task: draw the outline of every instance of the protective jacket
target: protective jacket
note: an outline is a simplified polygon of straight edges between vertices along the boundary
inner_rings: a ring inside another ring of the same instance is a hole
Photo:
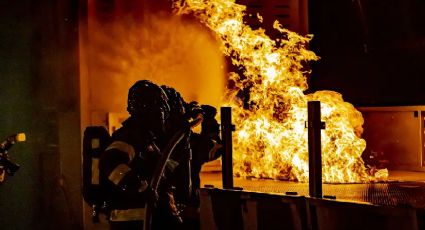
[[[187,156],[178,166],[175,171],[176,182],[175,180],[177,202],[182,206],[182,211],[181,215],[183,219],[184,225],[183,229],[188,230],[196,230],[200,229],[199,210],[200,202],[199,198],[200,178],[200,172],[204,163],[217,159],[223,154],[222,142],[219,136],[219,125],[215,119],[215,113],[208,113],[207,109],[211,110],[212,106],[208,108],[204,110],[204,118],[202,124],[202,129],[201,133],[191,132],[185,148],[180,149],[183,156]]]
[[[112,134],[112,141],[101,156],[99,164],[100,179],[107,192],[107,201],[111,211],[110,222],[126,221],[144,221],[144,208],[147,200],[151,198],[148,189],[153,170],[159,157],[159,140],[155,137],[153,133],[139,125],[135,119],[130,118],[124,122],[122,127]]]

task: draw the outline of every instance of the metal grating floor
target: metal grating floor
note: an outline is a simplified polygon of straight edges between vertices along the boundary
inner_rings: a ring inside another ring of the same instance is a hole
[[[354,184],[323,184],[323,196],[334,196],[338,200],[343,200],[359,202],[368,202],[376,205],[391,206],[401,206],[412,207],[421,209],[425,209],[425,178],[423,172],[413,178],[404,177],[408,179],[412,179],[412,181],[403,180],[403,175],[398,178],[390,178],[390,182],[380,183]],[[234,186],[242,188],[245,191],[249,191],[280,194],[284,194],[288,192],[295,192],[299,195],[308,196],[308,183],[302,183],[282,181],[234,178]],[[221,173],[201,173],[202,186],[208,185],[212,185],[217,188],[222,188]]]

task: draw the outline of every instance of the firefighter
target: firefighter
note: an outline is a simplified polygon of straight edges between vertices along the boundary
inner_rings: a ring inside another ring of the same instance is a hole
[[[176,148],[170,158],[178,163],[175,172],[169,180],[174,188],[174,192],[177,198],[179,206],[187,202],[190,198],[192,188],[191,175],[191,164],[192,152],[190,144],[190,139],[193,132],[189,132],[183,139]],[[187,126],[187,124],[190,119],[188,116],[188,112],[185,107],[185,103],[180,93],[171,87],[164,85],[160,87],[166,92],[168,99],[168,103],[170,107],[170,115],[166,122],[166,126],[167,134],[174,133],[176,129],[182,126]],[[201,114],[200,110],[198,110],[197,114]],[[193,110],[191,114],[196,114]]]
[[[177,127],[188,120],[195,118],[202,114],[201,133],[190,132],[185,141],[180,143],[177,149],[173,153],[172,158],[179,162],[172,179],[175,190],[175,195],[177,203],[183,219],[183,225],[182,229],[191,230],[200,229],[199,216],[199,204],[200,172],[203,164],[216,159],[221,156],[222,150],[221,140],[219,136],[219,125],[215,118],[217,112],[214,107],[207,105],[199,106],[197,102],[186,103],[179,93],[173,88],[166,86],[161,86],[168,96],[170,108],[170,117],[166,123],[169,129]]]
[[[170,109],[167,103],[168,99],[165,93],[160,87],[148,80],[142,80],[137,82],[129,89],[127,110],[131,116],[123,122],[122,127],[112,134],[112,142],[101,155],[99,163],[100,179],[107,192],[107,200],[110,211],[109,221],[111,229],[144,229],[146,212],[145,206],[147,202],[155,203],[156,207],[153,213],[153,219],[151,229],[173,229],[179,227],[180,221],[173,202],[173,198],[169,196],[167,184],[161,182],[159,192],[152,189],[149,184],[153,176],[153,172],[157,164],[166,141],[165,126],[165,121],[169,116]],[[170,163],[166,168],[172,168],[177,165]]]
[[[200,178],[200,173],[203,165],[208,162],[215,160],[222,156],[224,150],[219,133],[219,125],[215,117],[217,113],[216,109],[209,105],[200,105],[203,112],[203,120],[201,124],[201,133],[192,133],[190,140],[192,153],[191,168],[191,178],[192,186],[190,198],[186,204],[186,206],[181,215],[184,220],[185,229],[200,230],[200,196],[199,191],[201,183]]]

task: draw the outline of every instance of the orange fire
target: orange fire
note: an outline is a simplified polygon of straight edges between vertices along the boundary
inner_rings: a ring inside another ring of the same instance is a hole
[[[277,21],[272,26],[281,33],[283,39],[273,40],[268,37],[263,29],[254,30],[242,22],[246,7],[235,3],[233,0],[185,0],[174,3],[177,14],[193,14],[204,24],[214,32],[222,43],[221,48],[223,53],[231,57],[233,65],[241,67],[243,74],[231,73],[229,77],[231,81],[235,83],[235,87],[227,93],[226,104],[232,106],[234,121],[236,128],[234,140],[234,171],[237,176],[261,178],[287,179],[303,182],[308,181],[308,155],[307,132],[305,125],[307,118],[307,101],[314,100],[321,101],[322,120],[326,123],[326,128],[322,133],[322,149],[323,181],[332,183],[363,182],[379,179],[384,179],[388,177],[387,171],[380,171],[372,176],[368,174],[361,157],[366,145],[365,140],[361,138],[363,119],[362,114],[349,103],[343,101],[342,97],[339,93],[330,91],[320,91],[307,95],[303,93],[308,87],[306,79],[306,72],[303,68],[303,62],[318,60],[317,55],[305,48],[312,36],[303,37],[282,27]],[[243,102],[236,94],[242,90],[249,91],[249,102],[243,106]]]

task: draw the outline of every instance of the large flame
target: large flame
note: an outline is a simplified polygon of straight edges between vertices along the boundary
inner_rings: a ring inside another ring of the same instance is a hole
[[[362,132],[363,116],[351,104],[344,102],[340,94],[332,91],[321,91],[308,95],[303,93],[308,87],[303,64],[308,61],[317,60],[318,56],[305,48],[312,36],[303,37],[282,27],[278,22],[274,22],[274,28],[281,32],[281,39],[273,40],[268,37],[263,29],[253,30],[242,22],[246,7],[238,4],[231,0],[186,0],[176,2],[175,7],[178,14],[193,14],[204,24],[217,34],[222,42],[221,50],[231,58],[233,65],[239,66],[243,73],[231,73],[230,78],[234,85],[233,89],[228,92],[227,104],[233,107],[234,122],[236,126],[234,145],[234,170],[236,175],[245,177],[290,179],[304,182],[308,180],[308,159],[307,130],[304,123],[307,119],[307,101],[316,100],[321,102],[322,119],[326,124],[326,128],[322,133],[322,147],[323,181],[328,182],[363,182],[376,178],[368,174],[361,156],[367,143],[360,137]],[[383,173],[384,179],[388,175]]]

